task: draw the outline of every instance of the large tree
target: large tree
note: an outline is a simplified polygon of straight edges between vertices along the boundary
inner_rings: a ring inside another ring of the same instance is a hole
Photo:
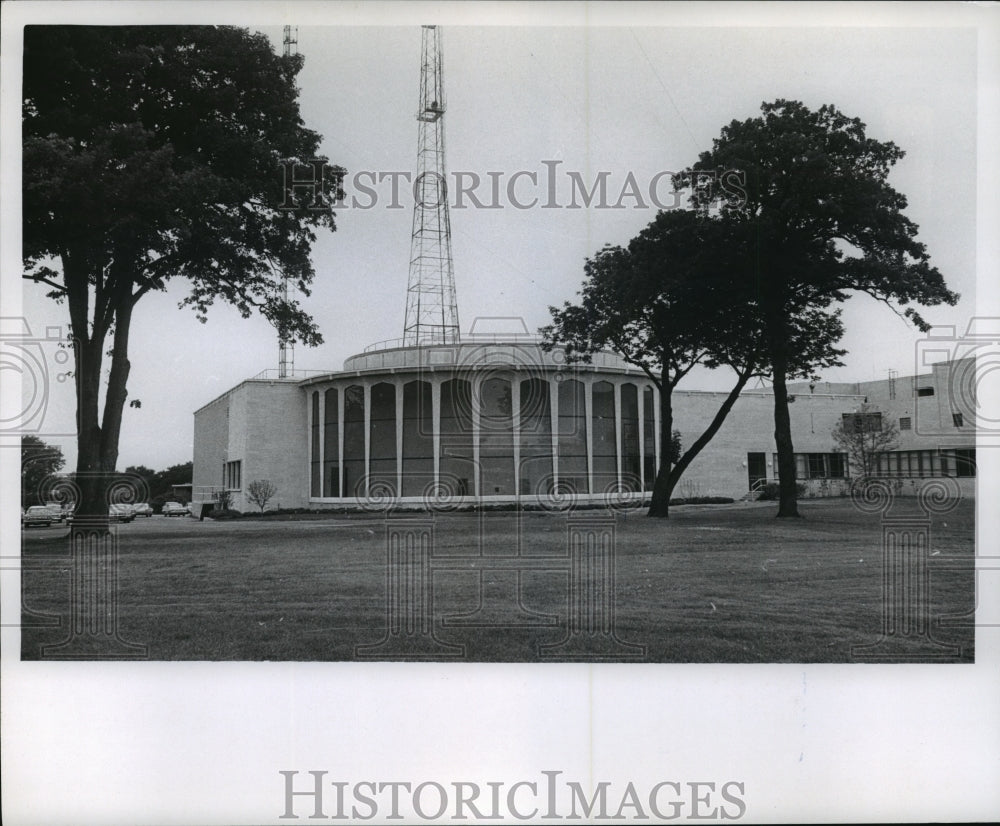
[[[286,191],[284,174],[297,163],[314,170],[321,137],[302,125],[294,79],[304,63],[301,56],[277,56],[266,36],[231,27],[138,27],[30,26],[25,29],[23,128],[23,248],[26,278],[50,288],[49,295],[67,306],[75,353],[79,431],[77,472],[82,491],[81,513],[106,514],[101,478],[115,471],[130,366],[128,346],[133,309],[147,293],[165,290],[172,279],[184,279],[191,290],[181,304],[193,307],[203,322],[206,309],[217,299],[231,303],[247,318],[255,309],[271,320],[282,339],[316,345],[322,341],[315,323],[297,303],[283,298],[283,277],[307,296],[314,273],[308,256],[315,228],[335,229],[331,204],[340,197],[341,170],[327,167],[318,187]],[[102,406],[102,375],[106,358],[111,358]]]
[[[589,361],[594,352],[610,348],[647,374],[659,390],[661,457],[655,480],[649,516],[668,517],[670,497],[685,470],[720,428],[746,385],[755,376],[769,375],[769,365],[751,273],[753,263],[744,224],[695,211],[661,212],[626,248],[607,246],[586,262],[581,301],[550,308],[554,323],[542,329],[546,348],[563,345],[570,361]],[[683,449],[667,449],[674,444],[673,391],[698,364],[710,368],[729,367],[735,375],[730,390],[702,433]],[[799,316],[791,327],[789,369],[795,376],[811,376],[816,368],[836,364],[841,352],[833,346],[843,332],[838,315],[813,310]]]
[[[911,305],[954,304],[959,297],[948,289],[941,274],[931,265],[925,246],[916,239],[918,227],[902,213],[908,201],[887,182],[892,167],[905,153],[894,144],[867,137],[865,124],[827,104],[814,111],[795,101],[779,100],[761,105],[762,116],[726,125],[710,150],[700,154],[698,162],[675,178],[675,187],[692,187],[694,205],[707,211],[717,204],[711,182],[725,175],[731,181],[742,175],[739,196],[721,201],[720,214],[745,223],[753,233],[757,299],[761,309],[769,361],[773,369],[775,439],[778,456],[780,495],[778,516],[797,516],[794,449],[791,436],[786,380],[790,375],[791,336],[806,314],[846,299],[851,292],[862,292],[886,304],[923,331],[929,326]]]

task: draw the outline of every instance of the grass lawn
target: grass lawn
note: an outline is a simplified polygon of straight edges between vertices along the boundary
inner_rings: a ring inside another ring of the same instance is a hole
[[[645,648],[643,659],[654,662],[854,662],[853,648],[878,641],[882,627],[882,517],[858,512],[845,500],[806,501],[800,505],[804,520],[777,520],[773,503],[677,507],[668,521],[648,519],[638,512],[614,516],[616,638]],[[338,661],[358,659],[356,646],[377,643],[387,634],[386,522],[380,515],[360,514],[218,521],[155,517],[116,527],[119,546],[118,628],[121,639],[145,645],[154,660],[241,660]],[[435,520],[429,618],[435,637],[469,661],[537,662],[540,648],[564,640],[571,611],[566,519],[609,518],[605,512],[574,513],[440,513]],[[894,661],[888,654],[945,655],[944,662],[973,662],[975,633],[969,624],[937,627],[937,617],[968,614],[974,610],[974,502],[962,501],[953,512],[931,518],[929,586],[932,641],[919,634],[893,637],[892,644],[876,650],[876,661]],[[24,531],[22,659],[41,659],[41,646],[60,643],[68,634],[71,565],[65,527]],[[915,501],[901,499],[889,516],[918,520],[923,516]],[[521,608],[517,607],[517,553],[530,558],[520,575]],[[482,602],[479,625],[463,625],[457,617],[473,615]],[[59,626],[40,626],[39,617],[59,618]],[[483,564],[483,557],[499,558],[502,569]]]

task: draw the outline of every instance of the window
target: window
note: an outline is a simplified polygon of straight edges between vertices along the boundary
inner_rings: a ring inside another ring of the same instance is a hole
[[[935,395],[933,387],[922,387],[917,389],[916,394],[919,397],[926,397]]]
[[[592,457],[593,461],[592,474],[595,492],[611,491],[613,485],[617,485],[618,477],[618,467],[615,410],[614,387],[610,382],[598,381],[592,385]]]
[[[320,430],[319,399],[320,395],[318,391],[311,394],[312,403],[311,410],[311,495],[317,498],[321,493],[320,441],[319,436]]]
[[[955,475],[959,477],[975,477],[976,473],[975,464],[975,448],[970,449],[955,449],[954,454],[956,471]]]
[[[906,478],[924,478],[936,476],[975,476],[975,449],[959,449],[950,451],[923,450],[919,451],[895,451],[882,455],[879,462],[878,471],[881,475]]]
[[[626,383],[621,386],[621,401],[622,463],[622,484],[625,490],[636,492],[640,491],[640,439],[638,415],[638,387],[634,384]]]
[[[396,387],[386,382],[381,382],[372,386],[370,398],[369,445],[369,486],[377,484],[384,490],[396,494],[397,484]]]
[[[834,453],[832,454],[827,454],[828,462],[828,475],[832,478],[844,478],[846,475],[846,464],[844,454]]]
[[[542,494],[551,491],[553,469],[552,426],[549,383],[543,379],[533,378],[519,382],[520,411],[520,456],[519,479],[520,490],[523,495]]]
[[[241,461],[226,462],[224,468],[224,486],[226,490],[241,490]]]
[[[808,478],[823,478],[826,474],[824,458],[824,454],[808,454]]]
[[[963,414],[959,412],[959,413],[952,413],[954,427],[959,428],[963,427]]]
[[[342,496],[365,496],[363,482],[365,472],[364,388],[358,385],[351,385],[344,390],[344,407],[343,440]]]
[[[847,464],[846,455],[841,453],[817,453],[803,454],[795,453],[797,478],[812,479],[821,478],[845,478],[847,474]],[[773,457],[773,466],[777,472],[778,466],[777,453]]]
[[[512,495],[516,493],[515,484],[513,425],[513,399],[511,382],[505,378],[497,377],[484,380],[480,386],[480,491],[482,495]]]
[[[571,378],[558,384],[558,428],[559,481],[562,489],[580,493],[589,493],[589,473],[587,451],[587,425],[584,383]]]
[[[431,383],[423,381],[412,381],[403,385],[403,440],[402,461],[403,467],[402,496],[420,496],[426,491],[434,480],[434,444],[432,428],[433,420]]]
[[[880,432],[882,429],[882,416],[881,412],[869,412],[862,414],[855,413],[847,414],[842,414],[844,432],[850,434],[859,433]]]
[[[475,466],[473,460],[472,401],[470,381],[462,379],[450,379],[441,385],[440,434],[440,480],[442,487],[453,495],[460,496],[471,495],[474,491]]]
[[[339,461],[339,424],[338,389],[332,388],[325,392],[325,420],[323,428],[324,435],[323,458],[323,485],[322,496],[327,497],[341,497],[341,477]]]
[[[911,417],[901,417],[899,420],[899,428],[901,431],[906,430],[911,430],[912,424]]]

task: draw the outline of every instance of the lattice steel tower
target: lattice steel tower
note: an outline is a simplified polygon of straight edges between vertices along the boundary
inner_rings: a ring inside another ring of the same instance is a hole
[[[285,378],[294,375],[294,342],[286,336],[279,336],[279,378]],[[297,53],[297,27],[285,25],[283,36],[283,54],[287,57]],[[288,302],[290,294],[290,286],[289,279],[286,274],[283,278],[282,288],[284,301]]]
[[[445,164],[443,63],[440,30],[437,26],[423,26],[419,109],[417,115],[419,124],[417,177],[414,184],[415,201],[412,228],[411,251],[404,331],[404,344],[452,343],[459,341],[459,326],[452,255],[450,222],[445,177]]]

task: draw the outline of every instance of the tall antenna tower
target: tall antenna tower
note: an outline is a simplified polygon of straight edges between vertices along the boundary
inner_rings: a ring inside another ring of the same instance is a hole
[[[279,336],[279,378],[285,378],[294,375],[294,342],[286,336]],[[283,36],[283,54],[287,57],[297,53],[297,27],[285,25]],[[290,294],[289,278],[286,273],[283,279],[282,289],[284,302],[288,302]]]
[[[418,149],[418,172],[414,187],[415,196],[404,334],[404,344],[453,343],[459,341],[459,325],[452,256],[451,233],[445,170],[443,61],[440,29],[435,26],[423,26],[419,109],[416,116],[419,124]]]

